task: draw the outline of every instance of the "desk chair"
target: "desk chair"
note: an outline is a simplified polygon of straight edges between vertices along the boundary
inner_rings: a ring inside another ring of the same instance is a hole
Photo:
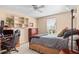
[[[18,43],[20,35],[20,31],[18,30],[16,30],[13,36],[14,36],[12,41],[12,45],[11,46],[13,47],[10,47],[14,49],[11,51],[15,51],[18,52],[18,50],[16,48],[16,44]]]
[[[20,35],[20,31],[19,30],[15,30],[17,31],[14,31],[12,36],[11,37],[7,36],[9,38],[6,38],[11,40],[8,41],[3,43],[3,46],[7,49],[7,53],[11,53],[9,52],[14,51],[18,52],[18,50],[16,48],[16,44],[18,43]]]

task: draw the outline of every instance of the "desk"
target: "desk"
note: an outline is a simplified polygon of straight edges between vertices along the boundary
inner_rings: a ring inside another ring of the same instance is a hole
[[[4,39],[0,37],[0,55],[2,51],[2,43],[4,42],[6,42],[11,39]],[[5,36],[4,38],[6,38]]]
[[[1,40],[0,38],[0,51],[5,50],[3,49],[7,50],[6,49],[16,48],[16,45],[18,41],[19,41],[20,31],[16,30],[3,30],[3,35],[0,36]],[[19,45],[20,44],[17,45],[18,47]]]
[[[3,43],[11,40],[12,39],[5,39],[8,37],[3,37],[5,38],[0,38],[0,54],[5,51],[7,50],[4,50],[3,52],[2,45]],[[17,42],[16,47],[17,47],[21,46],[19,44],[19,40],[18,43]],[[7,36],[10,38],[12,38],[12,36]]]

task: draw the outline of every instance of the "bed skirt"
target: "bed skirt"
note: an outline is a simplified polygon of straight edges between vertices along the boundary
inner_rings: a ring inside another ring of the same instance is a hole
[[[41,45],[39,44],[37,44],[29,43],[29,49],[35,50],[36,51],[42,54],[59,54],[60,50],[54,49],[49,48]]]

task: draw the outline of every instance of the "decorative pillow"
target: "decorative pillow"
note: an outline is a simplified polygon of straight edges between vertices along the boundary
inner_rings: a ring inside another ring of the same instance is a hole
[[[58,37],[60,37],[64,36],[64,34],[67,30],[68,32],[68,28],[64,28],[58,35]]]
[[[64,37],[62,38],[66,38],[72,35],[79,35],[79,31],[75,29],[73,29],[73,33],[71,30],[72,29],[69,30],[64,33]]]

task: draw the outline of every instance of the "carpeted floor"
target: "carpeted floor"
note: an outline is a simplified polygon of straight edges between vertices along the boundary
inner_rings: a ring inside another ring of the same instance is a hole
[[[38,53],[37,52],[30,49],[29,48],[29,44],[27,42],[26,44],[22,44],[19,48],[16,49],[20,51],[18,52],[14,52],[16,51],[11,52],[11,54],[40,54]]]

